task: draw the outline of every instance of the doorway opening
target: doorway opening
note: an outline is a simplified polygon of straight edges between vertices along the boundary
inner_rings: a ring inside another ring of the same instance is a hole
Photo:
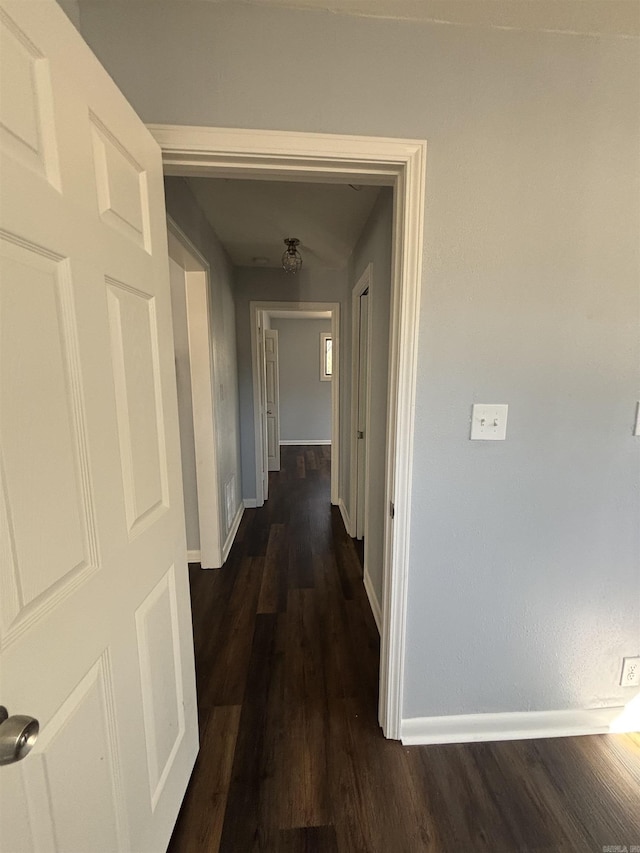
[[[383,541],[383,598],[381,610],[381,634],[379,722],[387,738],[400,738],[402,711],[407,582],[410,533],[414,406],[416,382],[419,307],[422,272],[423,219],[425,203],[426,141],[404,140],[266,131],[150,125],[149,129],[161,146],[165,175],[256,178],[274,180],[332,182],[356,185],[366,183],[394,187],[391,309],[388,352],[389,374],[384,500],[386,508]]]
[[[261,506],[268,497],[269,453],[270,449],[268,387],[266,343],[265,338],[272,319],[287,318],[327,318],[331,323],[332,357],[334,370],[331,385],[331,503],[337,505],[339,500],[340,418],[340,383],[339,366],[340,344],[340,304],[331,302],[250,302],[250,310],[255,441],[256,453],[256,484],[258,488],[256,505]],[[299,443],[292,439],[288,443]],[[280,441],[278,436],[278,455]]]

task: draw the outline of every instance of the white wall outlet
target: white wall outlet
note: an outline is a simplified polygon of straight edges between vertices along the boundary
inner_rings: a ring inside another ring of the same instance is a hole
[[[627,657],[623,659],[623,665],[620,684],[624,687],[640,686],[640,657]]]
[[[506,436],[506,431],[508,408],[508,404],[474,404],[472,408],[472,416],[470,440],[505,440]]]

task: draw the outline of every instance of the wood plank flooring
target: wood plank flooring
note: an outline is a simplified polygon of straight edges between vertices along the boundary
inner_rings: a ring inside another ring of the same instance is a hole
[[[406,748],[383,737],[377,723],[379,640],[362,583],[360,562],[336,509],[330,507],[330,448],[284,447],[281,471],[270,476],[270,499],[262,509],[247,510],[225,568],[213,572],[190,567],[199,704],[201,749],[169,849],[171,853],[252,853],[450,853],[570,853],[640,845],[640,736],[606,736]]]

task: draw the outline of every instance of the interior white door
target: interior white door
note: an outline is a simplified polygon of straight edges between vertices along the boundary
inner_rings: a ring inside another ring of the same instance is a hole
[[[197,752],[196,701],[180,463],[161,158],[158,146],[54,1],[0,0],[0,103],[1,209],[0,366],[1,400],[0,578],[1,702],[11,713],[37,716],[42,729],[31,753],[18,763],[0,767],[0,849],[16,853],[24,851],[162,851],[166,847]]]
[[[356,512],[356,538],[361,540],[364,536],[366,509],[367,420],[368,402],[368,354],[369,340],[368,317],[368,303],[369,297],[367,289],[359,298],[359,338],[358,373],[357,428],[357,489]]]
[[[274,330],[265,330],[265,370],[267,446],[268,471],[280,471],[280,435],[279,412],[279,372],[278,349],[278,332]]]

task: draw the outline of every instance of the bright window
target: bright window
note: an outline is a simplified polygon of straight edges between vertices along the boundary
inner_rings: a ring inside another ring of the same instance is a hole
[[[320,379],[323,381],[330,381],[332,377],[332,337],[330,333],[322,332],[320,335]]]

